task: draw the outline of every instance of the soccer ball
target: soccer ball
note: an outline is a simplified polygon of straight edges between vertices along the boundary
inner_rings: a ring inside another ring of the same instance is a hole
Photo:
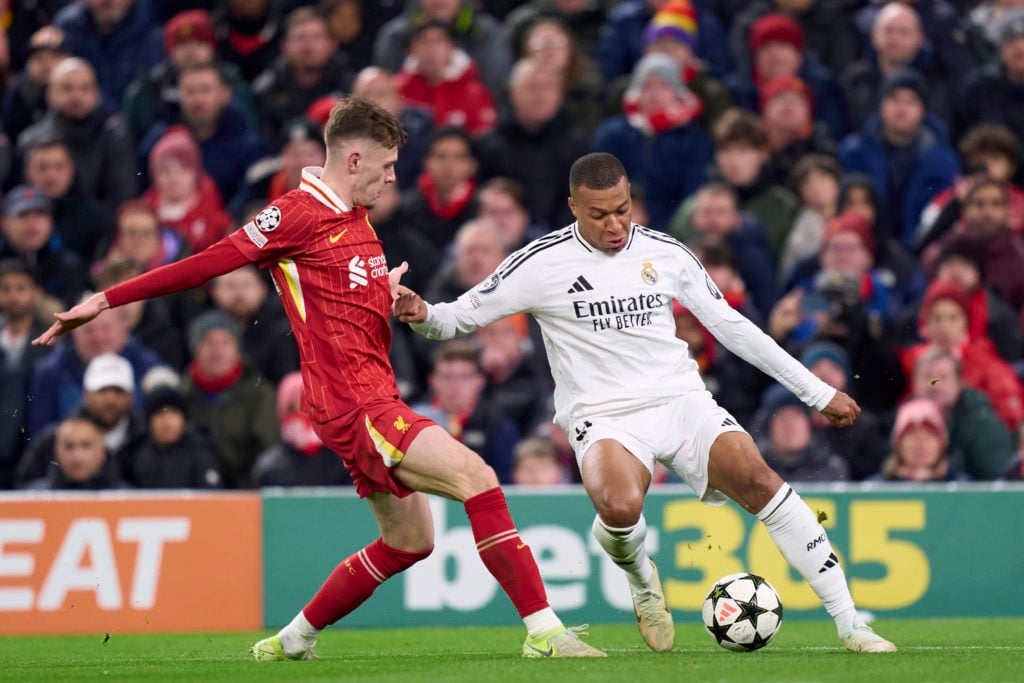
[[[783,614],[781,599],[773,587],[762,577],[747,573],[736,573],[724,577],[717,581],[706,596],[702,609],[703,624],[711,638],[722,647],[734,651],[751,651],[760,649],[769,643],[779,631]]]

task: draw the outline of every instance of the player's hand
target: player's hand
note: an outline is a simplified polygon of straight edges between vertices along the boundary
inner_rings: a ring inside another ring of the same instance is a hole
[[[397,289],[398,295],[393,304],[393,313],[398,320],[405,323],[417,323],[425,321],[427,317],[427,307],[424,301],[416,292],[402,285],[398,285]]]
[[[408,271],[409,267],[407,262],[403,261],[399,266],[390,270],[388,277],[393,303],[397,300],[400,279],[403,274]]]
[[[104,292],[99,292],[65,312],[55,314],[56,322],[42,334],[31,342],[35,346],[52,346],[58,338],[70,331],[89,322],[95,318],[104,310],[110,307]]]
[[[844,392],[837,390],[835,395],[826,407],[820,411],[829,421],[833,425],[839,427],[843,427],[851,425],[859,416],[861,412],[860,407],[854,399]]]

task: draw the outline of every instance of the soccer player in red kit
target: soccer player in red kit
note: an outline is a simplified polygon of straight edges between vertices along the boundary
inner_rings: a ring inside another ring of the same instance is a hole
[[[299,346],[303,381],[302,404],[322,441],[342,458],[361,497],[368,501],[382,536],[341,562],[306,606],[280,632],[253,645],[252,651],[257,660],[311,659],[318,632],[358,608],[382,582],[428,556],[433,548],[433,524],[425,492],[463,501],[482,561],[510,598],[528,629],[523,656],[605,656],[564,626],[550,607],[535,559],[518,535],[494,471],[477,455],[402,402],[387,355],[390,344],[389,317],[404,264],[389,272],[380,243],[366,215],[387,184],[395,181],[394,166],[406,134],[389,112],[363,98],[350,98],[334,107],[324,130],[328,156],[324,168],[304,168],[300,187],[276,200],[242,228],[198,254],[121,283],[56,316],[57,321],[32,343],[51,346],[59,336],[97,317],[104,309],[193,287],[248,263],[270,268]]]

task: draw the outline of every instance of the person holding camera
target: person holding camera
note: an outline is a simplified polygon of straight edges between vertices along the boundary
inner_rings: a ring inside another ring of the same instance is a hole
[[[819,270],[797,281],[791,291],[778,302],[769,316],[768,331],[785,348],[796,355],[810,343],[823,340],[835,342],[849,354],[855,379],[851,389],[865,406],[875,410],[883,410],[895,404],[904,382],[899,360],[885,333],[890,318],[890,290],[875,268],[875,242],[871,224],[859,211],[845,211],[830,220],[826,225],[818,260]]]

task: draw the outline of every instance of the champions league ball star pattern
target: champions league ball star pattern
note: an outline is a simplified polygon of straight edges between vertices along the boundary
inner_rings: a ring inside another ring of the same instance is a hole
[[[702,620],[709,635],[722,647],[734,651],[752,651],[762,648],[772,640],[780,629],[783,612],[781,601],[776,591],[764,578],[753,574],[737,573],[721,578],[709,591],[702,608]]]

